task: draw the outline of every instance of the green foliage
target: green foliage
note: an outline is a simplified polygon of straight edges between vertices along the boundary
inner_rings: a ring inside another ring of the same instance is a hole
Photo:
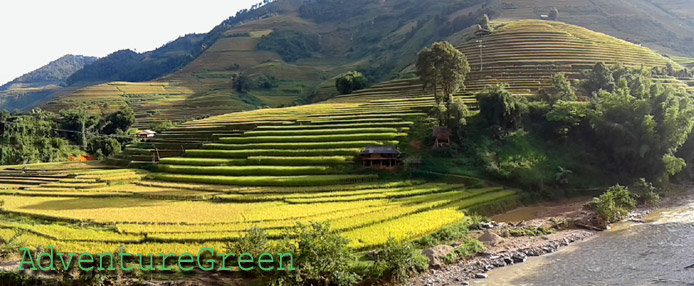
[[[486,251],[484,244],[478,240],[470,238],[466,238],[463,242],[455,251],[457,258],[467,258],[472,257],[482,252]]]
[[[368,80],[360,73],[356,71],[352,71],[340,76],[336,79],[335,84],[336,88],[340,94],[350,94],[354,91],[360,90],[366,88],[368,85]]]
[[[660,201],[659,189],[653,186],[653,184],[647,181],[643,178],[640,178],[639,181],[635,182],[630,188],[637,196],[640,203],[648,205],[657,205]]]
[[[634,200],[633,196],[626,187],[616,185],[609,188],[606,193],[603,194],[599,197],[592,200],[590,204],[604,223],[615,223],[625,218],[629,211],[634,209],[636,205],[636,201]]]
[[[416,73],[424,83],[424,88],[433,88],[437,104],[445,103],[447,106],[451,101],[450,96],[461,88],[464,88],[463,84],[466,76],[470,69],[467,59],[460,51],[447,42],[438,42],[433,44],[431,48],[426,48],[418,53],[416,65]],[[442,97],[438,94],[437,90],[440,85],[443,93]]]
[[[608,66],[604,63],[597,63],[590,72],[588,72],[583,76],[587,78],[582,83],[581,87],[586,93],[591,94],[601,91],[601,90],[610,92],[614,90],[615,86],[615,80],[613,76],[612,72]]]
[[[90,116],[88,112],[84,109],[69,109],[67,110],[61,110],[59,122],[60,129],[63,129],[64,137],[69,139],[83,148],[86,148],[88,137],[88,131],[92,131],[98,122],[94,117]]]
[[[246,232],[242,237],[232,240],[226,242],[224,249],[225,253],[234,253],[238,255],[245,253],[249,253],[254,257],[258,257],[264,253],[272,253],[274,246],[270,242],[270,240],[266,231],[256,226],[246,230]],[[256,263],[248,263],[242,266],[249,268],[254,266],[254,268],[251,272],[245,271],[244,274],[249,275],[260,276],[266,272],[261,270]],[[238,256],[233,256],[232,261],[226,262],[229,264],[238,264]],[[271,267],[268,265],[264,265],[264,267]]]
[[[261,75],[251,82],[253,83],[253,87],[259,89],[268,89],[275,88],[279,87],[278,79],[271,75]]]
[[[68,157],[80,154],[79,149],[72,145],[66,140],[60,137],[58,130],[57,117],[54,113],[45,112],[39,109],[33,109],[31,114],[14,116],[4,112],[0,118],[4,131],[0,140],[0,165],[23,164],[44,162],[65,161]]]
[[[489,126],[497,126],[503,129],[514,130],[520,128],[522,123],[522,116],[525,111],[526,107],[519,98],[515,97],[505,89],[505,86],[501,85],[490,87],[488,87],[483,91],[477,94],[477,98],[479,103],[480,115],[486,122]]]
[[[280,253],[293,253],[296,270],[279,273],[273,284],[278,285],[354,285],[361,279],[352,268],[356,260],[353,250],[348,246],[349,240],[342,237],[337,233],[331,231],[329,223],[321,223],[315,222],[307,225],[299,223],[285,236],[293,238],[293,242],[286,240],[280,243]]]
[[[156,120],[158,121],[154,121],[150,124],[149,129],[159,133],[170,129],[174,127],[176,125],[170,120]]]
[[[566,136],[570,131],[572,129],[579,126],[587,119],[588,113],[588,104],[581,102],[570,102],[559,100],[553,104],[550,111],[545,114],[546,120],[554,124],[554,128],[559,135]]]
[[[568,101],[574,101],[577,99],[574,88],[572,86],[566,75],[562,73],[559,73],[552,76],[551,80],[552,86],[550,87],[544,88],[539,91],[540,98],[541,98],[545,101],[551,105],[559,100]]]
[[[117,140],[111,137],[101,136],[97,136],[99,137],[94,137],[89,140],[87,146],[85,150],[89,153],[94,155],[98,158],[103,158],[111,156],[121,152],[122,148],[121,143]]]
[[[120,132],[124,132],[129,130],[136,121],[135,113],[131,107],[127,105],[123,105],[120,110],[104,118],[104,125],[102,129],[102,132],[109,135],[116,134]]]
[[[556,231],[550,227],[522,227],[520,228],[513,229],[503,232],[502,235],[504,237],[512,237],[531,236],[535,237],[542,236],[554,233]]]
[[[277,53],[287,62],[294,62],[299,59],[304,58],[311,57],[313,53],[319,52],[322,49],[318,36],[314,34],[310,34],[298,31],[286,30],[279,31],[275,31],[268,35],[262,37],[258,43],[257,48],[260,50],[272,51]]]
[[[242,72],[241,74],[236,75],[238,74],[233,75],[232,82],[232,87],[237,91],[241,93],[245,93],[249,91],[253,85],[253,83],[252,79]]]
[[[378,276],[384,276],[397,283],[406,283],[409,279],[410,275],[418,273],[427,269],[429,260],[416,249],[411,242],[403,241],[399,241],[391,237],[376,255],[373,268],[377,268],[382,274]]]

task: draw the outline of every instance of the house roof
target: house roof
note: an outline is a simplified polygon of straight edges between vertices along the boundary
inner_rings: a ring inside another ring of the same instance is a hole
[[[150,130],[142,130],[137,133],[139,135],[152,135],[157,134],[157,132]]]
[[[373,154],[400,154],[396,146],[386,145],[367,145],[369,146],[365,146],[365,148],[361,153],[362,155]]]
[[[437,138],[447,138],[451,137],[452,133],[451,130],[445,127],[437,127],[433,129],[432,136],[433,136]]]

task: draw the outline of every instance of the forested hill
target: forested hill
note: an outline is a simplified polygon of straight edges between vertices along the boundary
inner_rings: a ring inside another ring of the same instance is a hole
[[[444,40],[461,31],[477,25],[486,13],[492,20],[515,19],[548,19],[571,23],[647,46],[676,59],[694,54],[690,50],[694,25],[685,12],[694,5],[674,0],[571,0],[540,1],[532,0],[457,0],[445,1],[423,0],[278,0],[265,2],[252,9],[240,11],[215,27],[207,34],[184,36],[151,52],[137,53],[127,50],[115,52],[78,71],[66,80],[70,87],[48,95],[36,96],[40,101],[24,98],[24,106],[44,106],[47,98],[53,98],[48,110],[57,110],[78,103],[91,105],[105,97],[110,103],[129,104],[145,118],[154,114],[166,119],[181,120],[191,119],[188,108],[198,115],[214,115],[266,106],[276,107],[323,100],[335,94],[334,80],[337,75],[354,70],[360,71],[373,83],[405,76],[418,51],[436,41]],[[177,95],[176,101],[167,101],[174,114],[142,109],[128,101],[137,95],[137,103],[149,108],[160,104],[148,103],[150,93],[158,98]],[[150,84],[133,85],[126,82],[152,81],[159,87],[163,82],[170,85],[163,90],[156,88],[142,89]],[[250,80],[238,86],[233,79],[237,77]],[[15,100],[32,94],[14,94]],[[0,108],[8,108],[2,101],[0,97]]]
[[[66,55],[38,69],[23,75],[1,86],[0,87],[0,91],[17,88],[39,87],[49,85],[63,85],[68,77],[85,66],[92,63],[97,59],[94,57],[83,56],[77,55]]]

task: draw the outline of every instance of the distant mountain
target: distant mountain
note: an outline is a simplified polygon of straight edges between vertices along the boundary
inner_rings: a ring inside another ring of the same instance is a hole
[[[129,50],[124,50],[118,51],[96,61],[71,75],[66,81],[69,86],[79,82],[88,82],[125,81],[138,82],[151,80],[178,70],[186,64],[192,61],[200,48],[200,44],[204,38],[206,34],[190,34],[179,38],[155,50],[143,53],[139,53]]]
[[[0,91],[23,88],[38,88],[51,85],[61,86],[64,85],[67,78],[77,71],[97,60],[97,57],[92,57],[77,55],[66,55],[38,69],[23,75],[11,81],[0,87]]]

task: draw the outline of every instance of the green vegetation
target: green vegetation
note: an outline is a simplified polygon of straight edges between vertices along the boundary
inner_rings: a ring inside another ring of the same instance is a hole
[[[350,94],[354,91],[361,90],[368,86],[368,80],[360,73],[356,71],[352,71],[340,76],[335,80],[335,86],[338,92],[343,95],[346,94]]]
[[[611,187],[603,194],[599,197],[592,200],[590,205],[596,212],[602,221],[606,224],[618,222],[624,219],[629,211],[633,210],[636,206],[636,202],[633,197],[633,196],[626,187],[618,185]]]
[[[293,62],[302,58],[311,57],[313,53],[318,52],[322,49],[319,39],[317,35],[307,33],[298,31],[284,30],[275,31],[268,35],[262,37],[258,43],[258,49],[261,50],[273,51],[279,54],[286,62]]]

